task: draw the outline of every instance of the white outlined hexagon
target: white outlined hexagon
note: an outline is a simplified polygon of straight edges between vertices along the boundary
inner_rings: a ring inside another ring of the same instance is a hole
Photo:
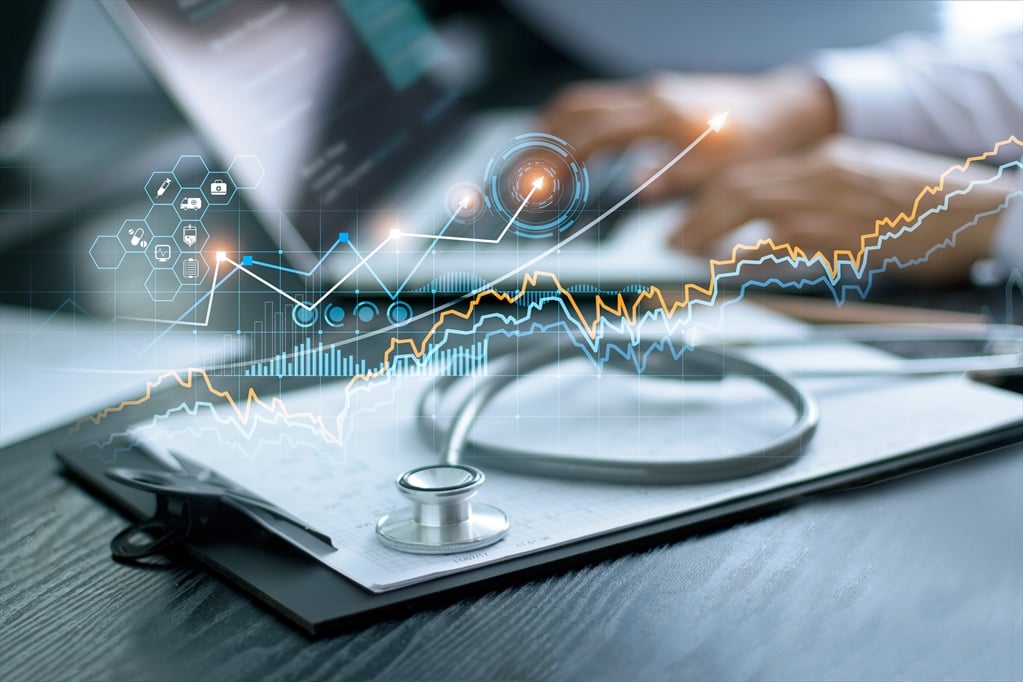
[[[258,186],[262,179],[265,172],[262,165],[256,156],[252,155],[241,155],[234,157],[227,171],[233,181],[236,188],[241,189],[252,189]]]
[[[153,238],[146,250],[146,255],[154,269],[172,269],[180,253],[180,248],[173,237],[162,236],[158,236]]]
[[[205,247],[210,237],[209,233],[202,221],[198,220],[182,220],[175,231],[174,236],[180,251],[184,252],[193,251],[202,251]],[[194,241],[189,242],[189,237],[193,237]]]
[[[233,179],[227,171],[211,171],[204,180],[201,189],[208,206],[221,206],[228,205],[234,197],[237,190]]]
[[[173,206],[180,220],[185,221],[191,220],[200,221],[203,217],[208,209],[209,205],[205,196],[202,190],[198,188],[183,188],[176,197]]]
[[[128,219],[123,222],[117,234],[117,238],[127,253],[143,253],[148,245],[149,240],[153,237],[153,233],[146,221],[143,219]],[[141,234],[138,232],[141,228]]]
[[[181,188],[191,188],[198,189],[205,178],[209,173],[209,169],[202,157],[198,155],[181,155],[172,170],[175,179]]]
[[[126,250],[117,235],[98,235],[89,250],[89,256],[98,270],[114,270],[118,268],[125,258]]]
[[[149,228],[152,236],[172,236],[181,220],[173,206],[165,204],[158,204],[151,207],[146,216],[145,221]]]
[[[171,171],[158,171],[152,173],[144,188],[147,195],[153,204],[168,204],[172,203],[181,187]]]
[[[173,270],[169,269],[154,269],[146,280],[144,286],[151,299],[155,302],[166,302],[173,301],[180,290],[181,285]]]
[[[201,285],[205,280],[208,275],[210,270],[208,262],[203,254],[199,252],[182,252],[179,256],[174,268],[175,274],[182,286],[189,287]],[[190,275],[193,271],[189,269],[189,260],[194,261],[195,275]]]

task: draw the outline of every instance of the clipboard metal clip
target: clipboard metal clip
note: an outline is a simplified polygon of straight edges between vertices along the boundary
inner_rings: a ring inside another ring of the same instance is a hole
[[[115,560],[128,563],[142,564],[144,559],[166,553],[185,542],[200,527],[217,512],[218,505],[230,506],[258,524],[262,528],[294,544],[317,542],[332,547],[330,538],[277,507],[248,492],[209,469],[177,453],[168,453],[181,468],[177,471],[162,469],[140,469],[117,467],[107,469],[104,474],[115,482],[156,495],[156,511],[152,517],[132,525],[117,534],[111,541],[111,552]]]

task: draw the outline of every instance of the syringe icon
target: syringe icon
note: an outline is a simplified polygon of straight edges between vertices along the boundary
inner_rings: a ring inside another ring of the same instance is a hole
[[[166,191],[170,185],[172,181],[171,177],[166,177],[156,193],[157,198],[161,197]]]

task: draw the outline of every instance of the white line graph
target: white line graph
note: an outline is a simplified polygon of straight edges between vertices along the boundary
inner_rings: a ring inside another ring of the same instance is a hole
[[[242,265],[229,258],[225,252],[216,251],[216,266],[210,290],[206,314],[203,322],[131,317],[120,318],[133,320],[207,328],[217,287],[220,262],[225,262],[307,311],[312,312],[321,305],[340,287],[388,244],[394,240],[404,237],[419,239],[446,240],[492,244],[501,243],[534,194],[542,188],[544,180],[540,177],[532,182],[532,187],[502,231],[496,238],[475,238],[443,235],[443,230],[438,234],[403,233],[399,230],[392,230],[380,244],[364,257],[313,303],[304,302]],[[545,251],[533,257],[506,273],[452,300],[403,321],[361,334],[362,339],[386,333],[415,321],[426,318],[450,308],[492,287],[496,284],[529,268],[587,232],[618,210],[657,180],[686,156],[708,136],[713,132],[719,132],[726,121],[729,112],[725,111],[709,119],[707,128],[688,145],[642,183],[612,206],[591,221]],[[347,345],[357,339],[336,342],[330,346]],[[460,211],[468,207],[465,198],[458,205]]]

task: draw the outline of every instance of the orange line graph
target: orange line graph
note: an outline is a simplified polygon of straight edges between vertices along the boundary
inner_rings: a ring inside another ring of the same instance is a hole
[[[638,295],[630,307],[621,293],[616,295],[613,304],[608,304],[601,295],[594,296],[594,312],[592,320],[588,322],[573,294],[562,286],[554,273],[536,272],[524,276],[522,285],[516,294],[504,294],[493,289],[483,291],[471,299],[465,311],[445,310],[417,347],[415,340],[393,338],[384,356],[382,367],[350,378],[349,386],[360,380],[369,380],[387,371],[390,359],[400,346],[407,345],[415,357],[421,357],[426,353],[428,343],[450,316],[467,320],[484,299],[492,298],[496,301],[514,304],[543,276],[550,278],[556,290],[564,296],[592,340],[596,338],[597,328],[604,314],[622,318],[635,325],[641,305],[648,299],[655,299],[669,318],[692,302],[692,291],[713,298],[718,278],[718,268],[738,265],[740,252],[757,251],[767,245],[772,252],[785,252],[790,259],[822,257],[831,277],[837,276],[838,260],[845,255],[858,266],[865,253],[867,242],[880,236],[882,227],[894,227],[900,222],[914,220],[925,197],[944,191],[945,180],[953,173],[966,171],[971,165],[997,155],[1004,146],[1012,143],[1023,148],[1023,142],[1014,135],[997,143],[992,150],[966,159],[963,163],[954,165],[942,173],[937,184],[924,187],[917,196],[909,213],[904,212],[893,218],[876,219],[874,231],[861,236],[859,253],[851,250],[835,250],[830,261],[820,250],[811,257],[801,248],[788,244],[776,244],[769,238],[761,240],[753,245],[736,244],[727,260],[710,259],[711,276],[707,287],[692,282],[684,284],[682,299],[669,304],[659,288],[651,287]]]
[[[835,250],[830,259],[820,250],[811,256],[801,248],[788,244],[777,244],[770,238],[758,241],[755,245],[736,245],[727,259],[709,261],[711,274],[709,283],[705,286],[695,283],[684,283],[682,297],[670,302],[658,287],[653,286],[639,293],[630,304],[623,293],[618,293],[609,301],[599,294],[594,296],[592,317],[588,318],[574,295],[562,285],[554,273],[539,271],[525,275],[517,293],[503,293],[494,289],[485,290],[470,299],[464,310],[445,309],[418,344],[415,339],[393,337],[383,355],[379,368],[352,376],[345,387],[346,395],[357,383],[369,381],[388,372],[395,354],[405,347],[415,358],[421,358],[428,352],[431,340],[454,318],[467,321],[484,301],[501,302],[514,305],[536,285],[541,277],[550,279],[555,289],[560,293],[591,339],[595,339],[600,322],[606,316],[622,319],[631,325],[635,324],[644,303],[650,299],[669,318],[692,303],[696,294],[711,297],[715,295],[719,273],[740,264],[739,255],[768,247],[772,253],[784,252],[790,260],[819,258],[832,277],[837,276],[838,262],[843,258],[859,265],[866,252],[868,242],[881,236],[882,227],[894,228],[897,224],[914,220],[924,199],[943,191],[947,178],[954,173],[966,171],[971,165],[997,155],[1004,146],[1012,144],[1023,148],[1023,142],[1014,135],[997,143],[992,150],[966,159],[943,172],[936,184],[924,187],[917,196],[910,211],[901,213],[893,218],[877,219],[873,231],[860,236],[860,251]],[[79,421],[74,430],[89,422],[97,425],[109,415],[151,400],[153,390],[172,377],[183,389],[193,388],[195,376],[201,377],[211,395],[226,400],[243,424],[247,424],[252,415],[253,407],[257,406],[270,413],[279,413],[289,419],[308,421],[331,442],[340,442],[340,428],[335,435],[318,415],[305,412],[290,414],[278,395],[264,402],[250,386],[243,401],[234,399],[229,392],[215,389],[206,370],[191,367],[184,378],[176,371],[165,373],[147,384],[145,394],[139,398],[123,402]]]
[[[182,389],[192,389],[197,376],[201,378],[207,389],[212,396],[223,399],[229,404],[242,424],[248,424],[253,406],[257,405],[270,414],[279,413],[287,419],[308,421],[312,425],[330,441],[337,442],[338,438],[325,424],[320,416],[306,412],[290,413],[280,396],[273,396],[268,402],[259,397],[254,388],[249,388],[243,401],[237,400],[227,391],[223,391],[215,388],[206,370],[199,368],[189,368],[182,379],[182,373],[172,371],[162,374],[152,381],[147,382],[144,394],[140,398],[124,401],[113,407],[106,408],[95,414],[80,419],[72,428],[72,432],[78,431],[83,425],[90,423],[97,425],[110,415],[147,402],[152,398],[153,392],[168,380],[173,378]]]

